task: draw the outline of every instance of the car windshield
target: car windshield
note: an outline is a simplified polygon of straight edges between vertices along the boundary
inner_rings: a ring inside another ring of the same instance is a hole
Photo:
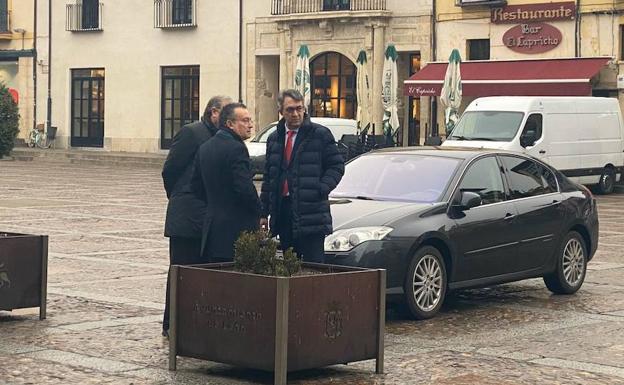
[[[353,198],[360,199],[432,203],[440,200],[461,160],[439,156],[434,156],[407,154],[372,154],[360,157],[347,164],[344,176],[336,189],[332,192],[331,196],[337,198]]]
[[[448,139],[455,140],[473,140],[496,141],[510,141],[515,137],[523,118],[524,113],[520,112],[492,111],[468,111],[464,113],[454,129]]]
[[[256,137],[251,141],[253,142],[266,143],[270,134],[274,132],[276,130],[277,124],[273,123],[257,133]]]

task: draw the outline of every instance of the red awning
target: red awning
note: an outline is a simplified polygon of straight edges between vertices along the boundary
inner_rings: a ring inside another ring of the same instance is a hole
[[[590,79],[599,72],[602,67],[613,58],[606,57],[593,57],[587,58],[546,59],[497,61],[472,61],[462,62],[460,66],[462,81],[462,94],[467,96],[591,96],[591,88]],[[439,96],[448,63],[444,62],[432,62],[404,82],[404,95],[413,96]]]

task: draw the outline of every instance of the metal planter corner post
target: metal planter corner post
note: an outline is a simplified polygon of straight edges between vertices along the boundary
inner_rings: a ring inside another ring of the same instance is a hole
[[[48,245],[48,236],[0,232],[0,310],[9,310],[24,308],[39,307],[39,317],[42,321],[46,317],[47,279]]]
[[[179,273],[179,268],[176,264],[170,267],[169,276],[169,280],[170,290],[169,294],[170,300],[170,312],[169,319],[170,317],[169,340],[169,370],[174,372],[177,368],[177,314],[178,310],[177,303],[177,287],[178,283],[177,281]]]
[[[376,373],[383,373],[385,312],[385,270],[365,269],[331,265],[304,263],[304,267],[316,270],[314,274],[289,277],[275,277],[235,272],[232,263],[172,267],[170,283],[171,304],[169,370],[176,370],[176,356],[189,357],[273,372],[275,384],[286,384],[288,372],[372,359],[376,359]]]

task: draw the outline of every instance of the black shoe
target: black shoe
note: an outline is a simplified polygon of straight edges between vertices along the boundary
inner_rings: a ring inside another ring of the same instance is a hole
[[[162,332],[162,336],[168,338],[169,338],[169,333],[167,329],[163,329]]]

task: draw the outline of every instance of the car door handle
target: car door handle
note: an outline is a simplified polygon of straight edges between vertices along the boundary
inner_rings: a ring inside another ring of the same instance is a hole
[[[541,150],[540,149],[539,154],[544,154],[547,152],[545,150]]]
[[[516,217],[516,215],[509,213],[507,213],[504,218],[504,220],[510,220]]]

